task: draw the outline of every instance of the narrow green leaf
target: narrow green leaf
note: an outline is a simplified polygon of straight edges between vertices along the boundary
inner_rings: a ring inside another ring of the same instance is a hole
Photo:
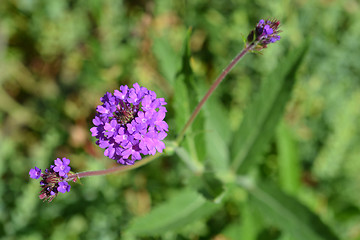
[[[183,75],[185,76],[185,81],[188,85],[190,83],[191,79],[193,76],[193,72],[190,65],[191,52],[190,45],[190,39],[192,31],[192,30],[190,27],[187,32],[183,46],[183,48],[182,63],[181,68],[177,75],[177,77]]]
[[[198,101],[198,95],[195,88],[194,77],[190,64],[191,53],[190,50],[190,43],[191,29],[189,29],[184,41],[182,61],[181,69],[177,74],[175,82],[175,94],[174,98],[175,110],[175,116],[176,129],[179,133],[183,128],[195,106]],[[204,118],[201,112],[197,117],[188,131],[182,144],[189,154],[191,160],[195,162],[195,165],[205,160],[206,152],[206,146],[204,136]]]
[[[217,172],[224,172],[228,170],[229,164],[229,153],[228,146],[220,134],[216,131],[216,127],[212,121],[208,118],[206,120],[205,130],[206,142],[208,157],[211,167]]]
[[[217,133],[217,134],[221,136],[221,139],[224,143],[224,145],[228,145],[231,141],[232,134],[232,130],[229,123],[229,113],[225,111],[225,107],[221,104],[221,102],[219,98],[215,92],[207,101],[203,107],[207,121],[213,128]],[[206,88],[202,95],[203,97],[208,89]]]
[[[276,133],[276,141],[278,152],[279,175],[280,179],[280,183],[284,191],[290,194],[295,194],[299,188],[300,182],[300,173],[301,171],[296,142],[289,128],[284,121],[282,121],[278,126]]]
[[[177,72],[175,81],[174,90],[175,90],[174,94],[175,124],[177,132],[181,131],[182,128],[185,124],[189,116],[190,116],[191,106],[190,96],[189,89],[189,80],[192,76],[191,68],[189,62],[190,54],[190,50],[189,41],[190,43],[191,30],[189,30],[185,38],[183,46],[183,50],[182,63],[180,70]]]
[[[179,229],[200,219],[207,217],[216,211],[221,205],[207,201],[198,193],[188,189],[181,192],[163,204],[155,208],[148,214],[142,217],[135,218],[128,228],[126,232],[132,234],[139,236],[152,236],[162,234],[167,232],[179,230]]]
[[[193,137],[193,145],[194,143],[193,149],[196,150],[192,153],[196,153],[196,157],[199,162],[204,162],[207,153],[205,137],[205,119],[203,113],[200,112],[194,121],[191,127],[192,136],[190,135],[189,137]]]
[[[211,162],[212,168],[218,171],[227,171],[229,167],[230,155],[229,149],[231,133],[230,124],[228,123],[228,119],[225,112],[219,102],[215,100],[216,95],[209,98],[208,101],[204,106],[204,110],[206,118],[205,125],[205,130],[206,142],[208,157]]]
[[[263,84],[256,99],[247,110],[243,121],[235,135],[232,146],[233,166],[238,172],[243,173],[247,171],[252,165],[254,165],[258,157],[261,156],[262,152],[273,136],[274,130],[279,120],[283,113],[286,103],[290,99],[291,93],[295,80],[295,74],[301,63],[308,47],[308,43],[306,41],[302,46],[295,51],[291,52],[289,56],[282,61],[275,70]]]
[[[211,168],[217,171],[227,171],[229,166],[229,159],[230,155],[229,150],[229,143],[231,139],[231,131],[230,126],[228,122],[228,117],[226,112],[218,99],[216,94],[210,97],[203,107],[199,117],[202,118],[204,115],[203,126],[194,126],[194,130],[198,128],[203,129],[203,134],[204,143],[201,145],[205,147],[205,151],[206,157],[210,162]],[[199,102],[201,100],[210,87],[200,81],[199,80],[195,86]]]
[[[156,38],[154,39],[153,50],[154,54],[158,61],[159,65],[159,69],[160,71],[168,82],[172,85],[174,84],[176,74],[180,66],[179,56],[176,53],[170,44],[168,40],[169,39],[161,38]]]
[[[261,215],[255,215],[250,206],[246,203],[241,207],[242,213],[242,224],[243,230],[241,234],[241,239],[247,239],[251,240],[253,239],[255,240],[257,236],[262,228],[265,222],[261,221],[260,222]]]
[[[175,82],[175,88],[176,90],[174,94],[174,99],[175,119],[175,127],[177,132],[181,131],[182,128],[185,124],[190,115],[190,105],[189,101],[188,94],[184,80],[183,82],[184,77],[179,77]]]
[[[261,214],[268,219],[270,223],[275,225],[292,236],[294,239],[303,240],[337,240],[338,238],[330,229],[330,228],[321,221],[319,217],[294,198],[286,194],[274,186],[263,182],[256,184],[240,184],[248,190],[250,195],[250,201],[255,207],[259,209]]]

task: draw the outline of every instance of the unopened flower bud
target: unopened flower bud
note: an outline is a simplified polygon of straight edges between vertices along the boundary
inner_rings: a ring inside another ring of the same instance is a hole
[[[269,19],[265,20],[261,19],[257,25],[254,30],[251,31],[247,38],[246,43],[248,45],[253,44],[257,44],[254,48],[255,51],[259,51],[264,48],[266,48],[269,43],[273,43],[279,40],[280,40],[280,36],[278,35],[281,31],[279,29],[280,21],[279,21],[275,19]]]

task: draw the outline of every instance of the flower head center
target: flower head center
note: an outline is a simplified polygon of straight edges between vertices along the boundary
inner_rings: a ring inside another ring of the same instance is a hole
[[[120,102],[117,106],[117,108],[115,112],[113,114],[114,118],[116,119],[119,124],[124,125],[131,122],[135,117],[138,111],[138,107],[136,106],[132,106],[128,104],[126,104],[121,101]]]

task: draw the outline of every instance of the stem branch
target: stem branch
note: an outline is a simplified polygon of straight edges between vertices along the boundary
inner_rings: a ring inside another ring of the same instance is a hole
[[[135,169],[148,163],[161,155],[161,153],[158,153],[152,156],[149,156],[137,162],[133,165],[119,166],[103,170],[91,171],[82,172],[73,174],[69,176],[68,175],[67,181],[72,180],[77,178],[81,179],[80,178],[92,176],[97,176],[111,174],[117,172],[124,172],[133,169]]]

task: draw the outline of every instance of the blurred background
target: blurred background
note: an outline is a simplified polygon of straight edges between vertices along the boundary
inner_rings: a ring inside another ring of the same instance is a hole
[[[97,170],[115,166],[94,143],[89,130],[100,98],[107,91],[111,92],[121,85],[138,83],[154,91],[168,102],[169,140],[174,139],[174,111],[172,101],[175,92],[173,82],[180,67],[182,48],[187,30],[191,28],[191,65],[197,80],[209,85],[243,46],[243,39],[261,18],[277,17],[282,23],[281,41],[264,50],[262,55],[247,55],[216,91],[232,129],[236,129],[241,122],[244,110],[256,93],[262,80],[277,66],[278,61],[307,38],[311,39],[311,47],[298,75],[296,86],[282,123],[273,140],[273,149],[284,129],[291,140],[288,147],[295,154],[298,164],[291,169],[293,183],[278,172],[277,151],[270,150],[259,168],[264,178],[277,182],[283,189],[311,209],[343,239],[360,239],[360,124],[360,13],[360,3],[356,0],[322,0],[244,1],[238,0],[214,1],[201,0],[183,1],[155,0],[149,1],[87,0],[69,1],[41,0],[0,0],[0,11],[0,239],[136,239],[136,236],[124,236],[125,229],[135,217],[144,215],[185,186],[191,173],[176,155],[162,158],[138,169],[124,173],[83,179],[81,184],[72,185],[71,193],[61,194],[51,203],[44,203],[38,199],[39,183],[29,178],[28,172],[31,167],[47,168],[58,157],[69,157],[73,171]],[[245,215],[231,198],[216,214],[193,225],[158,237],[144,237],[141,239],[235,239],[233,231],[227,228],[229,224]],[[247,239],[284,239],[277,228],[269,226],[263,235]]]

